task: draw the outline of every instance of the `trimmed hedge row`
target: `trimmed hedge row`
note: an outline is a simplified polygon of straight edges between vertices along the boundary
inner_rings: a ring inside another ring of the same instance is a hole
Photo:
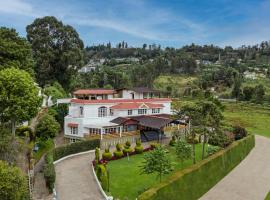
[[[79,142],[77,142],[73,143],[58,147],[53,150],[53,160],[55,161],[61,158],[69,155],[78,153],[86,151],[95,149],[95,148],[100,146],[100,141],[99,139],[96,139],[92,140],[87,140]]]
[[[159,200],[170,199],[179,200],[177,199],[186,200],[194,200],[200,197],[210,189],[225,176],[236,166],[245,158],[255,145],[255,139],[254,135],[250,135],[245,138],[237,141],[236,141],[225,149],[220,151],[206,159],[184,170],[175,172],[170,178],[155,186],[143,193],[137,198],[140,200]]]

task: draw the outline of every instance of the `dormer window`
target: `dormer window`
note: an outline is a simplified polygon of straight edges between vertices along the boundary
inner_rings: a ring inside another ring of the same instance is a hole
[[[147,114],[147,109],[138,109],[138,114],[141,115]]]
[[[128,115],[132,115],[132,110],[128,110]]]

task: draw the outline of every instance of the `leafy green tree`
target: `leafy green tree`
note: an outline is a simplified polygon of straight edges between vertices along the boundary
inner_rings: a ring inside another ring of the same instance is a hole
[[[51,85],[49,85],[45,86],[44,90],[44,94],[48,95],[46,96],[51,96],[52,98],[52,100],[55,104],[57,100],[58,99],[62,98],[67,97],[67,95],[65,91],[62,87],[58,82],[55,82]]]
[[[241,78],[237,77],[238,78],[235,78],[233,87],[232,92],[232,97],[234,97],[238,99],[239,99],[242,93],[241,87],[242,83],[242,82]]]
[[[40,97],[38,95],[38,89],[34,82],[32,78],[28,73],[23,70],[13,68],[9,68],[0,71],[0,118],[1,122],[11,122],[12,126],[12,132],[15,136],[15,131],[16,123],[25,121],[29,120],[37,114],[41,101]]]
[[[169,173],[172,169],[171,162],[167,156],[167,153],[163,146],[159,146],[155,148],[155,149],[144,155],[144,159],[143,164],[141,167],[141,173],[144,174],[148,174],[157,173],[157,179],[158,177],[161,183],[162,176]]]
[[[248,101],[251,100],[254,93],[254,88],[249,86],[245,86],[243,89],[243,96],[244,100]]]
[[[26,39],[18,36],[18,34],[15,29],[11,29],[3,27],[1,27],[0,30],[0,70],[12,67],[16,67],[17,68],[22,69],[28,72],[32,75],[34,75],[34,63],[33,59],[31,46]]]
[[[37,123],[36,132],[36,136],[41,138],[42,139],[46,140],[46,139],[55,137],[59,131],[60,130],[60,126],[58,122],[56,121],[54,117],[48,114],[45,114],[40,120],[38,124]]]
[[[181,164],[183,167],[183,162],[188,159],[192,158],[192,146],[182,139],[178,139],[176,142],[175,147],[177,157],[181,160]]]
[[[75,29],[69,25],[65,25],[52,16],[45,16],[47,17],[39,18],[35,19],[34,22],[26,27],[28,41],[32,44],[33,54],[36,61],[36,66],[35,70],[37,75],[37,80],[41,86],[57,81],[66,88],[68,88],[70,81],[71,75],[75,73],[79,67],[83,64],[83,43]]]
[[[28,194],[27,185],[27,181],[24,174],[22,172],[18,167],[14,167],[10,165],[5,162],[0,160],[0,199],[7,200],[27,200],[29,195]]]

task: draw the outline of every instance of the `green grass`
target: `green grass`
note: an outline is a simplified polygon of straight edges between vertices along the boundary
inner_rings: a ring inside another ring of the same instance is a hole
[[[265,199],[266,200],[270,200],[270,190]]]
[[[270,108],[265,106],[255,105],[250,104],[246,103],[224,103],[226,107],[224,114],[225,120],[225,121],[234,125],[240,125],[244,127],[250,132],[256,134],[262,135],[268,137],[270,137]]]
[[[143,161],[143,154],[141,155],[137,155],[131,156],[129,161],[125,158],[118,160],[108,162],[108,166],[110,174],[110,191],[111,195],[115,198],[120,198],[121,200],[126,199],[131,200],[135,200],[138,195],[148,189],[152,186],[159,183],[156,174],[152,174],[148,175],[144,174],[140,174],[140,167]],[[182,167],[180,160],[176,157],[175,152],[173,147],[168,147],[169,151],[168,155],[173,164],[174,171],[180,169],[185,168],[192,165],[192,160],[188,160],[184,162]],[[197,161],[201,160],[202,148],[202,144],[196,144],[196,159]],[[172,174],[169,174],[165,176],[162,178],[165,179]]]

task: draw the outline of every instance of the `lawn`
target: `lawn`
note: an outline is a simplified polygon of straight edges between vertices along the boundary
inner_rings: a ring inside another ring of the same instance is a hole
[[[157,178],[156,174],[147,175],[145,174],[140,174],[140,167],[143,161],[143,154],[141,155],[137,155],[131,156],[129,160],[126,158],[114,161],[109,161],[108,165],[110,176],[110,192],[113,197],[121,199],[135,200],[138,195],[159,182]],[[176,156],[175,152],[174,147],[168,147],[169,151],[168,155],[172,163],[174,171],[175,170],[188,167],[188,166],[192,165],[192,160],[188,160],[183,163],[183,166],[181,166],[180,161]],[[196,144],[196,159],[197,161],[201,160],[202,148],[202,144]],[[165,176],[162,178],[165,179],[171,175],[169,174]]]
[[[270,108],[265,106],[255,105],[250,104],[246,103],[224,103],[226,107],[224,114],[225,118],[225,121],[231,123],[235,125],[240,125],[247,128],[248,131],[252,133],[270,137]]]
[[[266,200],[270,200],[270,190],[268,194],[265,199]]]

